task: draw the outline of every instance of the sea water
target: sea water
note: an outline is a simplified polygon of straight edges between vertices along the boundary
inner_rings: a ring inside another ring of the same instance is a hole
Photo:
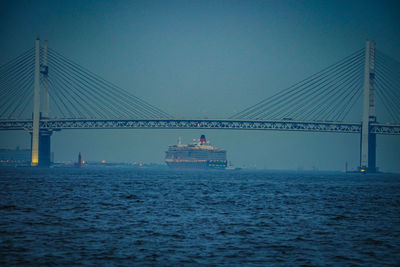
[[[0,169],[0,265],[120,265],[124,266],[141,265],[169,266],[176,265],[283,265],[400,265],[400,178],[395,175],[363,175],[336,173],[324,173],[249,171],[184,171],[117,169]]]

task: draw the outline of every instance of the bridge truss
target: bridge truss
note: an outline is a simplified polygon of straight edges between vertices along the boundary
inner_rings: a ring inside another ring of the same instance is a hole
[[[314,121],[271,120],[246,120],[224,119],[122,119],[118,120],[104,119],[44,119],[40,121],[40,129],[48,131],[56,131],[68,129],[219,129],[242,130],[263,130],[286,131],[321,132],[346,133],[360,133],[362,124],[355,122],[336,122]],[[400,135],[400,124],[376,123],[371,123],[370,133],[390,135]],[[26,130],[30,131],[32,128],[32,120],[4,120],[0,122],[0,130]]]

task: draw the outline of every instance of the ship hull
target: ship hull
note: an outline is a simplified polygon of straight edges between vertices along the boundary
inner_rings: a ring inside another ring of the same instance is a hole
[[[226,161],[168,161],[166,162],[169,167],[173,169],[224,169],[228,166]]]

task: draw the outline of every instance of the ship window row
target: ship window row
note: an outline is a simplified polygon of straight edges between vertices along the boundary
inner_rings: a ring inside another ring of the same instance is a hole
[[[167,158],[179,158],[177,157],[186,158],[193,158],[191,157],[203,159],[222,160],[226,160],[226,156],[225,154],[203,153],[167,153]]]

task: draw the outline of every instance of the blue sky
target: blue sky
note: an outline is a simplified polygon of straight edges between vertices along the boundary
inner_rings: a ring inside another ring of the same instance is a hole
[[[397,1],[1,1],[0,6],[0,62],[6,62],[33,46],[36,37],[49,40],[50,47],[101,76],[177,117],[224,118],[249,106],[297,82],[363,47],[366,39],[374,39],[379,50],[400,61],[400,18],[397,14],[400,6]],[[353,169],[358,165],[359,136],[348,134],[224,131],[166,130],[117,130],[97,131],[63,131],[52,135],[52,147],[56,160],[75,159],[79,151],[89,160],[163,162],[164,151],[181,136],[184,142],[188,142],[204,133],[215,145],[227,149],[229,158],[236,166],[253,165],[262,168],[291,169],[316,167],[320,169],[343,169],[346,160]],[[392,136],[378,136],[378,165],[385,170],[400,171],[400,138]],[[29,146],[30,140],[28,133],[7,133],[1,132],[0,147]]]

